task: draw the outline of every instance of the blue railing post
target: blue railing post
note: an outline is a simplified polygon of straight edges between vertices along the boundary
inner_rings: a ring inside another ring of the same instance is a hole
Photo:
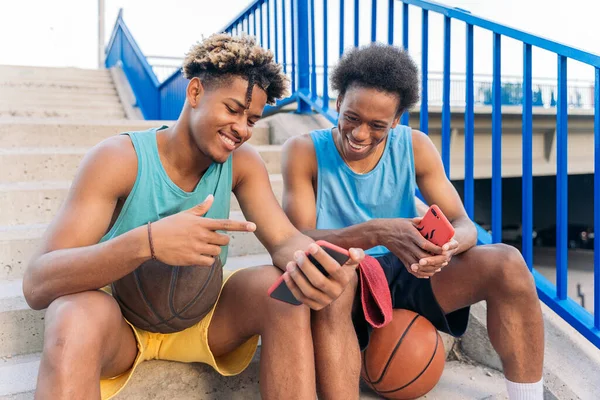
[[[565,56],[558,56],[558,73],[557,116],[556,143],[557,147],[556,196],[556,227],[557,231],[556,254],[556,268],[557,296],[559,300],[565,300],[567,297],[567,252],[568,208],[568,167],[567,162],[568,142],[567,137],[568,133],[567,128],[567,60]]]
[[[474,220],[474,75],[474,29],[472,24],[466,24],[466,96],[465,103],[466,107],[465,112],[465,165],[464,188],[464,202],[467,213],[470,218]]]
[[[360,5],[359,4],[359,0],[355,0],[354,3],[354,46],[358,48],[359,42],[359,9]]]
[[[372,0],[371,11],[372,15],[371,28],[371,41],[374,42],[376,41],[377,33],[377,0]]]
[[[532,46],[528,44],[524,44],[523,59],[523,70],[522,133],[522,236],[522,254],[529,268],[532,269],[533,265],[533,245],[532,241],[533,219],[533,197],[532,188],[533,184],[532,169],[532,109],[533,105],[532,92]]]
[[[594,242],[594,325],[595,329],[600,330],[600,233],[600,143],[600,68],[595,68],[595,79],[594,96],[593,100],[594,104],[594,160],[595,167],[594,182],[594,231],[595,233]]]
[[[284,0],[282,2],[282,12],[281,10],[282,18],[282,35],[283,57],[283,67],[284,73],[288,74],[287,73],[287,42],[286,37],[287,39],[286,14],[286,1]]]
[[[339,33],[339,53],[340,57],[342,56],[344,49],[344,25],[345,17],[344,4],[344,0],[340,0],[340,12]]]
[[[318,97],[317,92],[317,75],[316,70],[317,66],[316,61],[316,52],[315,13],[315,0],[310,0],[310,25],[311,61],[310,95],[313,100]]]
[[[298,92],[305,93],[310,93],[310,75],[309,28],[309,0],[293,0],[296,12],[295,21],[296,34],[295,47],[298,76],[297,87]],[[303,114],[311,112],[311,106],[305,101],[298,97],[298,105],[297,112]]]
[[[405,51],[408,51],[409,45],[409,7],[407,3],[403,3],[403,20],[402,33],[403,31],[402,38],[402,46]],[[409,111],[405,110],[401,118],[401,124],[408,126],[409,124]]]
[[[322,94],[323,106],[324,110],[328,110],[329,106],[328,81],[328,30],[327,23],[328,7],[327,0],[323,0],[323,90]]]
[[[421,81],[422,86],[421,95],[420,120],[420,130],[429,135],[428,128],[428,70],[428,37],[429,25],[428,10],[422,10],[422,45],[421,72],[422,76]]]
[[[493,39],[493,72],[492,95],[492,238],[494,243],[498,243],[502,241],[502,142],[502,121],[501,98],[501,35],[494,32]]]
[[[296,51],[297,45],[295,27],[296,27],[295,14],[294,0],[291,0],[290,5],[290,20],[291,42],[290,40],[291,46],[291,87],[292,93],[296,93]]]
[[[449,179],[450,175],[450,145],[451,121],[450,98],[450,79],[451,67],[450,63],[451,47],[451,19],[448,17],[444,17],[444,38],[443,61],[443,93],[442,116],[442,160],[446,175]]]
[[[393,44],[394,40],[394,6],[395,0],[388,0],[388,44]]]

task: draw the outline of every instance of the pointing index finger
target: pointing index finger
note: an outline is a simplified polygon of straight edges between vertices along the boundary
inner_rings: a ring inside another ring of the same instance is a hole
[[[206,228],[211,230],[232,231],[253,232],[256,230],[256,226],[254,223],[246,221],[239,221],[227,219],[207,219],[208,223],[206,224]]]

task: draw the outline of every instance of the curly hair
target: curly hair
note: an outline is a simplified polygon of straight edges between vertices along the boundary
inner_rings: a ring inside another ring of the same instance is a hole
[[[406,50],[394,46],[377,43],[373,43],[359,48],[354,48],[344,53],[338,64],[334,69],[331,76],[332,88],[344,96],[349,87],[356,86],[376,89],[397,95],[400,101],[398,115],[414,106],[419,99],[419,87],[418,68]]]
[[[246,98],[247,106],[250,102],[252,90],[255,84],[267,92],[267,104],[274,104],[275,100],[286,96],[288,92],[288,78],[282,71],[282,67],[274,61],[273,53],[257,45],[254,38],[246,35],[242,36],[232,37],[227,34],[214,34],[193,46],[186,55],[182,69],[184,76],[188,79],[198,77],[204,85],[211,86],[223,84],[229,78],[236,75],[245,79],[249,82]]]

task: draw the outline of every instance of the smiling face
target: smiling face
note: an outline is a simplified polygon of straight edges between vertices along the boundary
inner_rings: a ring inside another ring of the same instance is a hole
[[[398,112],[400,99],[396,95],[376,89],[357,86],[351,86],[343,96],[338,97],[337,108],[339,114],[338,125],[339,136],[338,141],[339,150],[347,161],[357,161],[365,159],[375,152],[379,145],[383,145],[390,129],[395,128],[399,121],[400,116]]]
[[[193,140],[200,151],[209,158],[218,163],[224,163],[232,152],[252,136],[252,128],[260,118],[267,100],[267,93],[256,85],[252,89],[251,102],[247,104],[248,81],[238,76],[233,76],[220,83],[205,88],[198,78],[190,79],[187,90],[187,101],[190,106],[189,121],[190,132]]]

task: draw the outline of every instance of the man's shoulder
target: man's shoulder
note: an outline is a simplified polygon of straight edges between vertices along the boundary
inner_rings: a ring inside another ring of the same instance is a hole
[[[107,167],[111,167],[113,163],[119,163],[119,166],[126,169],[128,167],[137,166],[137,157],[135,149],[131,140],[128,135],[115,135],[104,140],[92,148],[88,154],[89,157],[95,160],[105,162]]]
[[[138,163],[136,152],[131,140],[127,135],[117,135],[106,139],[94,146],[86,155],[81,168],[93,176],[103,177],[103,181],[107,182],[119,188],[119,191],[126,191],[132,187],[137,177]]]
[[[311,133],[303,134],[291,137],[285,142],[283,146],[284,150],[297,152],[298,151],[310,151],[314,152],[314,143],[312,137],[312,131]]]

